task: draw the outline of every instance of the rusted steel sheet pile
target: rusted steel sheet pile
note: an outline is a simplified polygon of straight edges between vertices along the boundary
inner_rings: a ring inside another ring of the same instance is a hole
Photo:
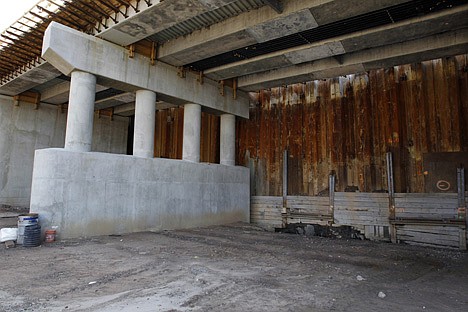
[[[183,108],[171,108],[157,111],[156,119],[155,140],[155,147],[154,156],[173,159],[182,159],[183,129]],[[202,112],[201,127],[201,135],[200,156],[201,162],[219,163],[219,127],[220,121],[218,116]]]
[[[304,83],[263,91],[257,94],[257,105],[251,109],[250,120],[238,121],[238,134],[237,163],[251,167],[254,175],[253,195],[263,195],[278,196],[282,194],[282,155],[284,150],[289,150],[288,169],[288,195],[316,195],[327,189],[329,172],[335,171],[337,178],[336,191],[357,190],[364,192],[386,191],[386,175],[385,152],[393,152],[395,188],[396,192],[424,192],[423,157],[424,153],[468,151],[468,54],[448,58],[372,71],[362,74]]]

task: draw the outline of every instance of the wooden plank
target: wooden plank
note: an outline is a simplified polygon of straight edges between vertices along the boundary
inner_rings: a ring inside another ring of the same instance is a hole
[[[418,198],[422,199],[429,198],[439,198],[446,199],[457,198],[457,193],[395,193],[395,197],[398,198]]]
[[[413,242],[422,243],[440,246],[460,247],[460,232],[459,227],[450,226],[422,225],[406,225],[402,226],[396,225],[397,233],[397,239],[402,240],[406,242]]]
[[[438,233],[419,232],[411,231],[403,231],[397,228],[397,239],[404,240],[409,240],[436,244],[440,245],[459,246],[459,235],[450,235]]]
[[[458,237],[459,233],[459,226],[455,226],[433,225],[400,225],[396,227],[398,227],[399,231],[405,232],[406,231],[416,232],[427,233],[434,233],[444,235],[451,235],[455,237]]]
[[[399,234],[397,229],[397,240],[403,241],[406,242],[414,242],[430,244],[441,246],[446,246],[459,248],[459,242],[458,238],[453,240],[449,239],[441,239],[440,236],[431,236],[427,234],[422,234],[418,233],[412,234]]]
[[[343,210],[349,208],[365,208],[373,210],[377,210],[386,209],[388,210],[388,204],[384,203],[379,203],[371,202],[365,201],[367,202],[342,202],[336,203],[335,208],[337,210]]]

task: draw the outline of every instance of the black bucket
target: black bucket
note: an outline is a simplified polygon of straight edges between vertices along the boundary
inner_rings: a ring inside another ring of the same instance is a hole
[[[25,227],[24,231],[23,246],[26,247],[36,247],[40,245],[41,243],[41,226],[37,224],[32,224],[34,225],[29,225]]]

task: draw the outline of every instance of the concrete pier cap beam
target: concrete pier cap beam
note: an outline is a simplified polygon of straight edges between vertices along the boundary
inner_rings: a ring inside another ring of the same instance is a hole
[[[143,89],[156,92],[159,98],[175,104],[191,103],[198,104],[220,113],[227,113],[245,118],[249,118],[249,98],[247,93],[237,89],[237,96],[233,97],[233,89],[225,88],[224,96],[220,94],[218,83],[207,78],[202,85],[197,81],[198,75],[187,71],[185,78],[180,78],[178,68],[158,61],[153,67],[149,58],[136,53],[133,58],[129,58],[129,51],[125,48],[98,38],[86,34],[52,21],[45,31],[42,50],[42,57],[67,76],[74,70],[88,72],[97,76],[97,83],[126,91],[134,91]]]
[[[188,103],[184,105],[184,113],[183,136],[183,146],[182,159],[187,161],[196,162],[200,162],[200,142],[201,120],[201,105]]]

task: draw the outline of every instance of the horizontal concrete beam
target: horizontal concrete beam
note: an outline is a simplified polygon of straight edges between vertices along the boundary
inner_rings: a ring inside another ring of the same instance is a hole
[[[343,75],[363,72],[367,70],[381,68],[432,59],[445,56],[449,56],[466,53],[468,49],[468,29],[464,28],[453,32],[440,34],[419,39],[391,45],[379,47],[342,55],[340,58],[332,57],[298,65],[267,71],[257,74],[243,76],[238,78],[238,86],[245,91],[254,91],[283,85],[320,79],[337,77]]]
[[[19,75],[15,77],[9,81],[1,85],[0,86],[0,94],[15,96],[34,87],[40,84],[44,83],[53,79],[61,75],[61,72],[55,68],[50,64],[42,60],[38,65]]]
[[[114,111],[113,112],[115,115],[126,116],[126,117],[131,116],[135,114],[135,102],[130,102],[132,103],[128,103],[117,106],[114,107]],[[169,103],[160,101],[156,101],[156,110],[163,110],[165,109],[178,107],[178,105],[176,105]]]
[[[285,50],[267,54],[233,63],[209,69],[203,73],[208,77],[218,80],[222,80],[231,78],[303,63],[355,51],[402,42],[457,29],[468,27],[468,5],[465,5],[433,14],[407,20],[363,31],[345,35]]]
[[[264,7],[244,13],[211,26],[194,32],[189,35],[172,40],[160,46],[158,52],[158,58],[163,61],[177,66],[181,66],[193,62],[256,43],[262,42],[308,29],[318,26],[310,12],[309,8],[323,4],[332,0],[305,0],[301,1],[291,0],[285,0],[283,4],[283,14],[278,14],[269,7]]]
[[[127,49],[95,37],[84,34],[58,23],[52,22],[47,29],[44,36],[42,56],[64,74],[68,75],[75,70],[79,70],[91,73],[98,77],[98,83],[107,86],[111,86],[121,90],[130,91],[145,89],[157,92],[160,99],[174,104],[193,103],[199,104],[219,113],[228,113],[248,119],[249,109],[249,99],[247,94],[243,92],[237,92],[237,99],[233,100],[233,94],[231,88],[225,88],[224,97],[220,93],[217,82],[206,79],[203,84],[199,83],[195,74],[187,72],[185,78],[179,77],[179,72],[177,68],[166,64],[162,62],[158,62],[152,67],[148,58],[138,54],[131,58]]]
[[[64,103],[68,101],[70,86],[70,82],[68,81],[64,81],[62,82],[44,90],[41,93],[41,100],[53,104],[60,104]]]
[[[109,97],[104,99],[98,100],[95,103],[95,109],[105,109],[111,107],[113,107],[125,104],[135,102],[135,93],[133,92],[128,92],[124,93]]]
[[[237,0],[193,0],[189,1],[181,0],[150,0],[148,1],[134,1],[133,6],[138,8],[138,12],[132,7],[128,7],[126,12],[127,18],[121,13],[116,13],[114,19],[108,18],[104,23],[97,25],[100,28],[96,35],[114,43],[122,45],[128,45],[136,42],[176,24],[223,6]]]
[[[67,103],[69,99],[70,83],[69,81],[64,81],[60,83],[52,86],[41,91],[40,90],[41,96],[41,101],[51,104],[55,104],[55,105]],[[96,85],[96,92],[104,91],[109,88],[100,85]]]
[[[401,3],[408,0],[389,0],[373,1],[351,0],[283,0],[283,14],[278,14],[269,7],[264,7],[244,13],[203,29],[195,31],[189,35],[172,40],[159,47],[158,58],[163,61],[178,66],[184,65],[260,42],[264,42],[277,38],[306,30],[335,21],[336,17],[342,19],[373,11]]]

